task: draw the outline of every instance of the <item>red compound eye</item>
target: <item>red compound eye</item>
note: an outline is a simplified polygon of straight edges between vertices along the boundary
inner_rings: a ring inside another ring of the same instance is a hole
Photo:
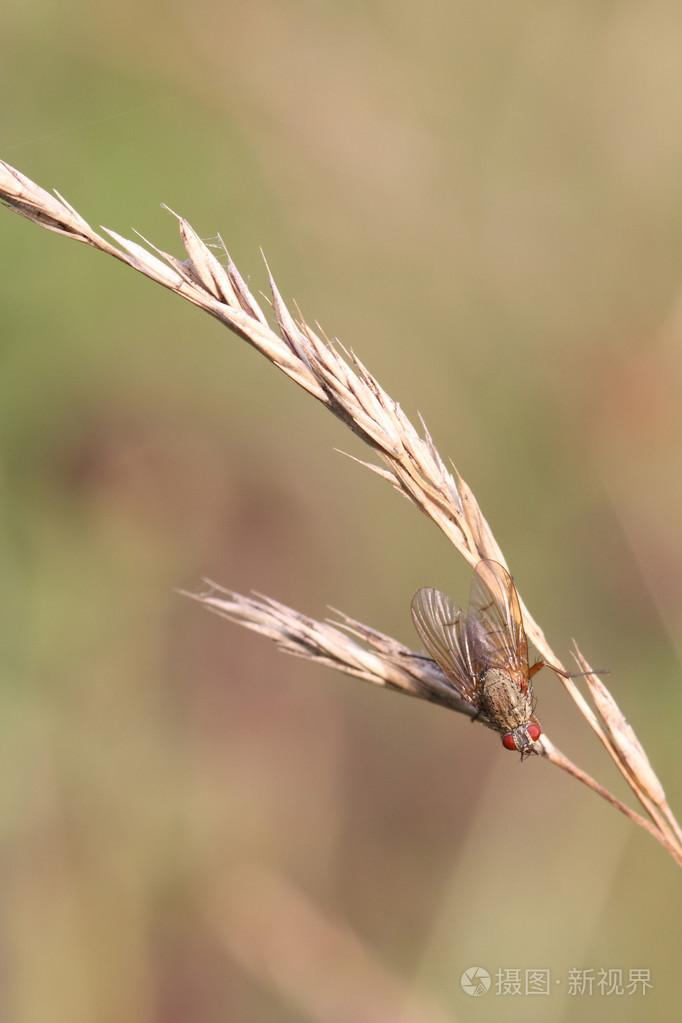
[[[519,749],[515,740],[515,732],[507,732],[502,735],[502,743],[505,748],[511,751],[515,751]],[[529,723],[525,728],[528,738],[533,742],[537,740],[542,733],[541,725],[534,723]],[[530,749],[524,739],[521,740],[522,743],[521,750],[530,752]]]

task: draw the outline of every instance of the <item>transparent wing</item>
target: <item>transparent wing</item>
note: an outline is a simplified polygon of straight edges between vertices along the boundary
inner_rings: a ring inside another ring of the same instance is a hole
[[[412,615],[415,627],[428,653],[437,663],[449,681],[465,700],[478,709],[480,705],[479,680],[478,674],[467,655],[467,647],[461,642],[466,630],[466,616],[456,603],[435,588],[422,587],[414,595],[411,606]]]
[[[510,675],[524,693],[528,691],[529,683],[527,642],[517,592],[510,575],[503,566],[493,560],[482,560],[477,564],[472,582],[468,615],[466,619],[466,636],[461,644],[468,649],[470,659],[487,667],[503,669]]]

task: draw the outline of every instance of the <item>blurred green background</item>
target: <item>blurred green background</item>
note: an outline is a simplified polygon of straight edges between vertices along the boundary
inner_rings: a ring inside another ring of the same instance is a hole
[[[440,709],[391,695],[279,654],[268,641],[215,618],[173,590],[197,587],[203,574],[244,593],[256,589],[318,618],[332,605],[416,647],[408,610],[413,590],[430,583],[465,602],[471,572],[428,522],[370,474],[332,449],[367,454],[330,415],[216,322],[113,261],[1,211],[2,612],[0,1018],[12,1023],[386,1021],[642,1019],[675,1020],[680,999],[680,871],[661,847],[592,794],[545,763],[510,757],[494,735]],[[258,0],[254,3],[15,3],[5,5],[1,65],[3,157],[47,189],[56,188],[90,221],[131,237],[133,229],[182,257],[170,205],[208,239],[219,231],[254,291],[266,287],[261,245],[284,297],[357,353],[412,418],[422,412],[443,456],[451,456],[479,498],[527,603],[564,660],[574,635],[593,664],[611,669],[609,685],[648,751],[675,810],[682,806],[680,762],[682,617],[682,8],[662,0],[596,5],[583,0],[485,4]],[[538,678],[539,717],[557,745],[624,799],[628,793],[553,676]],[[551,996],[464,995],[459,976],[469,967],[551,971]],[[650,969],[649,994],[567,995],[570,969]]]

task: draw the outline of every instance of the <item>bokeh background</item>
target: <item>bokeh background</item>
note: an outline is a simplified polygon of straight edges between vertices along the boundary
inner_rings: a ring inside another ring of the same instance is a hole
[[[662,848],[591,793],[542,761],[517,762],[491,734],[451,714],[280,655],[268,641],[215,618],[174,590],[198,587],[203,574],[242,592],[257,589],[318,618],[332,605],[415,646],[408,605],[418,585],[433,584],[465,602],[471,572],[428,522],[380,481],[333,449],[366,454],[337,421],[216,322],[112,260],[0,211],[2,610],[0,1018],[11,1023],[389,1021],[640,1019],[675,1020],[680,999],[680,871]],[[182,250],[165,201],[208,239],[220,232],[254,290],[266,288],[262,246],[284,297],[359,355],[412,418],[421,412],[443,455],[453,458],[493,526],[524,597],[556,650],[567,660],[572,636],[608,679],[679,811],[682,623],[682,9],[666,0],[596,5],[586,0],[471,3],[288,0],[96,5],[60,0],[5,5],[1,45],[2,157],[47,188],[58,188],[92,224],[141,233],[179,256]],[[556,680],[546,671],[538,678],[539,716],[557,745],[621,796],[629,796]],[[472,965],[502,971],[551,970],[552,995],[464,995],[459,976]],[[571,970],[650,969],[648,995],[568,995]]]

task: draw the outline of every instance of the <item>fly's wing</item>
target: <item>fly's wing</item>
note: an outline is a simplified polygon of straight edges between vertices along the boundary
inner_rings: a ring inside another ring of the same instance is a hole
[[[479,682],[477,675],[472,673],[470,665],[463,653],[462,638],[466,628],[466,615],[453,601],[435,588],[422,587],[414,595],[411,606],[412,615],[415,627],[428,653],[437,663],[451,684],[463,698],[476,709],[480,709]]]
[[[477,564],[471,586],[470,603],[462,645],[468,660],[474,663],[483,664],[485,668],[500,668],[514,679],[524,693],[528,691],[529,685],[527,640],[524,630],[518,595],[510,575],[503,566],[493,560],[482,560]]]

